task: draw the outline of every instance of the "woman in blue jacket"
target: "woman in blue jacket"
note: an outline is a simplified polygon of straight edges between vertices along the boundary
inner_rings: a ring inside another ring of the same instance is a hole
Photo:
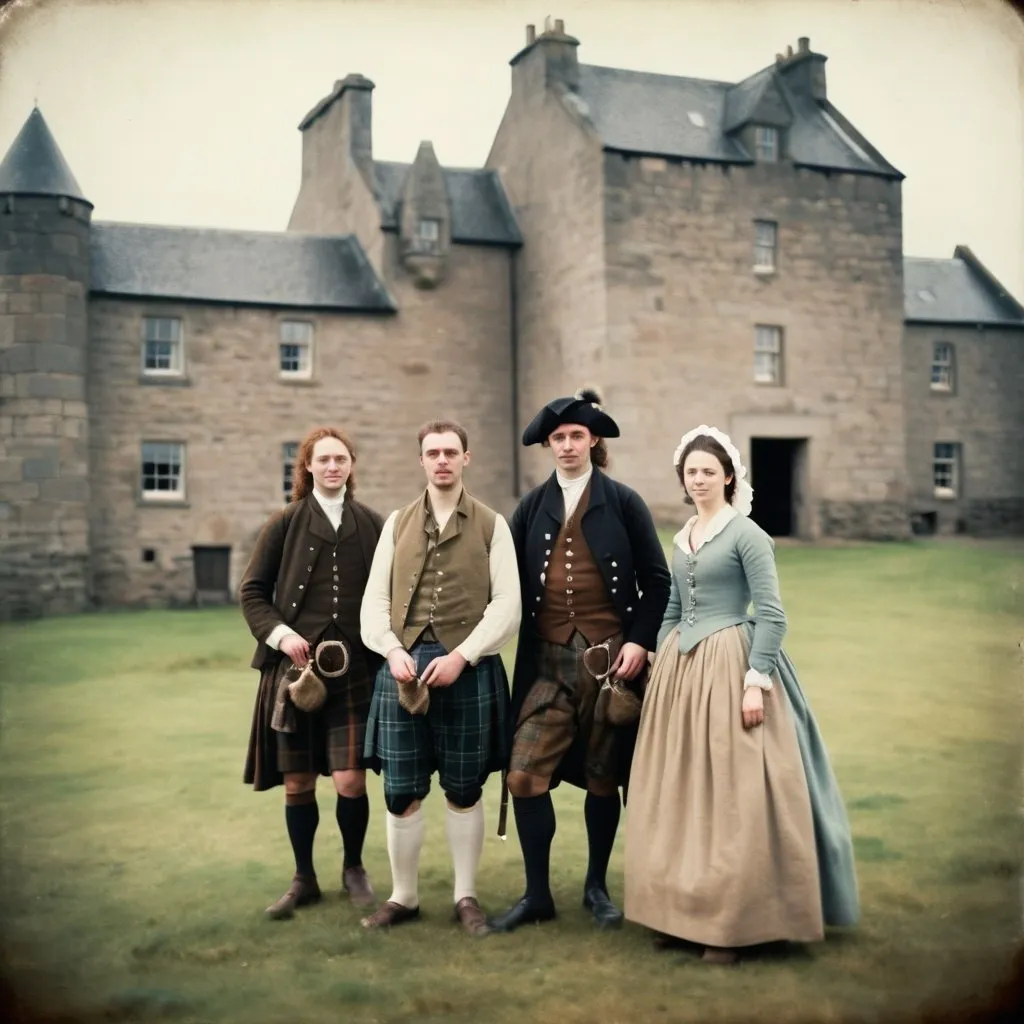
[[[790,661],[780,647],[786,629],[771,538],[749,519],[752,492],[738,453],[726,434],[704,424],[684,436],[673,457],[676,472],[695,513],[673,540],[671,595],[658,637],[658,650],[644,702],[632,770],[625,848],[625,916],[661,934],[703,945],[708,963],[734,963],[742,947],[782,940],[809,942],[823,939],[825,925],[852,925],[858,918],[858,894],[848,818],[819,732]]]

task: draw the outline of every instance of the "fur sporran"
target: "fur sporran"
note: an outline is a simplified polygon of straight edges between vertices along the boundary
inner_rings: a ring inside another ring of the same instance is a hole
[[[299,709],[308,713],[317,711],[325,702],[327,695],[326,686],[316,673],[311,661],[301,668],[293,664],[286,671],[285,676],[290,697],[293,704]]]
[[[401,683],[396,681],[399,703],[410,715],[424,715],[428,711],[430,700],[429,687],[417,677],[410,683]]]

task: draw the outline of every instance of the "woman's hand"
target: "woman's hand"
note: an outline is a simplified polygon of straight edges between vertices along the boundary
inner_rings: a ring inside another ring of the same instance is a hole
[[[744,728],[751,728],[763,724],[764,720],[764,691],[759,687],[751,686],[745,688],[742,701],[742,717]]]

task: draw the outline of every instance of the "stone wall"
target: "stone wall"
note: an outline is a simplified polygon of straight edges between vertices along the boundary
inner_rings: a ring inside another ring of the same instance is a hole
[[[803,536],[907,536],[901,336],[903,313],[900,184],[866,176],[824,174],[783,164],[727,167],[605,153],[608,356],[604,371],[609,412],[621,423],[623,437],[610,443],[616,474],[640,490],[660,519],[677,522],[684,514],[670,458],[684,431],[705,421],[733,434],[748,465],[750,429],[744,423],[757,421],[756,436],[809,437]],[[754,383],[754,335],[758,323],[783,328],[782,383],[777,385]],[[755,218],[778,223],[777,269],[771,274],[754,273]],[[754,469],[754,488],[772,486]]]
[[[605,360],[606,323],[604,277],[603,183],[600,140],[563,84],[558,81],[557,43],[549,42],[526,53],[513,69],[511,96],[485,166],[498,170],[514,208],[526,244],[517,256],[518,386],[517,444],[526,425],[547,401],[590,383],[604,384],[608,376]],[[520,482],[524,492],[543,480],[551,471],[550,455],[538,446],[520,450]]]
[[[1024,330],[919,324],[907,324],[904,337],[904,361],[909,491],[912,511],[920,527],[946,534],[962,531],[977,535],[1024,534]],[[960,484],[956,498],[936,498],[933,480],[933,447],[936,442],[950,442],[960,445]],[[936,341],[953,344],[955,380],[950,392],[931,389],[932,350]]]
[[[87,607],[90,589],[88,518],[89,492],[88,423],[85,399],[86,309],[89,272],[89,205],[65,199],[15,196],[0,201],[10,205],[0,211],[0,620],[80,611]]]
[[[176,604],[192,600],[192,544],[231,544],[231,588],[236,589],[259,528],[282,503],[282,447],[318,424],[337,424],[351,433],[358,450],[358,495],[383,515],[415,498],[425,483],[417,458],[416,432],[423,420],[452,415],[468,429],[473,460],[464,478],[473,494],[508,514],[512,502],[508,254],[504,250],[453,246],[446,281],[435,291],[418,291],[395,261],[395,236],[387,236],[383,249],[400,309],[399,314],[375,316],[249,309],[192,304],[94,299],[90,313],[90,391],[94,493],[92,519],[96,595],[101,604]],[[140,444],[145,439],[186,443],[186,498],[183,506],[157,507],[140,499]],[[139,380],[143,315],[180,316],[185,347],[184,381],[155,383]],[[314,323],[314,373],[311,381],[283,381],[278,372],[279,321],[298,318]],[[156,553],[152,563],[141,560],[146,548]]]

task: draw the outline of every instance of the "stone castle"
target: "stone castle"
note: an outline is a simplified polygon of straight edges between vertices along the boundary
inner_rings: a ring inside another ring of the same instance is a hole
[[[414,434],[425,419],[451,415],[467,426],[473,458],[466,480],[474,494],[505,512],[550,470],[544,451],[520,447],[521,429],[545,401],[596,384],[624,435],[610,444],[613,473],[639,490],[666,526],[684,518],[670,457],[683,431],[703,421],[729,431],[751,469],[757,521],[776,536],[906,538],[913,532],[1021,533],[1024,529],[1024,310],[964,245],[949,259],[906,258],[902,249],[901,175],[827,97],[825,62],[805,38],[744,81],[731,83],[591,66],[578,61],[579,42],[554,20],[511,59],[511,94],[484,169],[445,168],[425,141],[409,165],[373,159],[371,80],[354,73],[343,79],[302,119],[302,180],[287,231],[272,233],[93,222],[92,210],[39,111],[34,109],[0,167],[0,619],[101,607],[230,600],[261,524],[286,500],[298,439],[314,424],[341,424],[358,443],[358,493],[385,515],[423,487]]]

